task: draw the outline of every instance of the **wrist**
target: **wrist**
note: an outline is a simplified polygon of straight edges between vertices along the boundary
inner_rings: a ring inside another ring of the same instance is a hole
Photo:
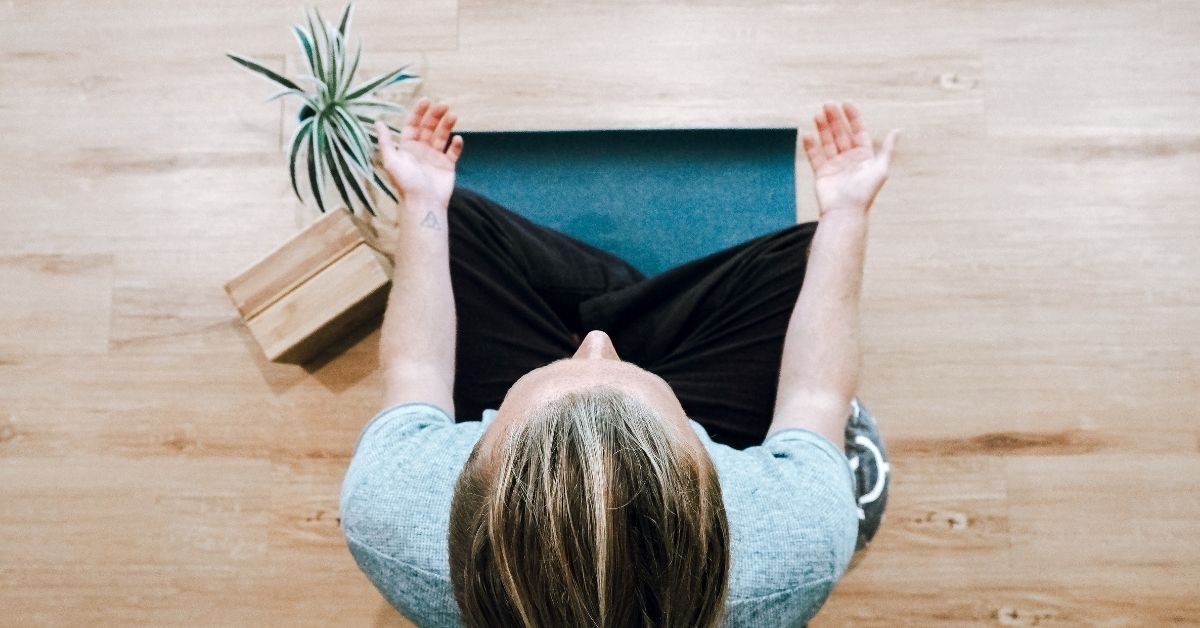
[[[868,216],[866,211],[861,209],[837,209],[822,211],[819,217],[819,225],[829,227],[833,230],[844,231],[865,230],[868,223]]]
[[[442,202],[425,197],[419,197],[410,195],[402,198],[396,219],[399,227],[407,231],[447,231],[448,203]]]
[[[447,209],[431,203],[415,203],[410,199],[406,199],[389,230],[390,236],[387,248],[394,259],[425,258],[442,252],[448,245],[449,222]]]
[[[403,205],[411,210],[414,214],[419,212],[422,217],[429,211],[433,211],[437,213],[445,214],[449,203],[449,194],[443,194],[436,192],[426,192],[415,193],[417,192],[402,193],[401,197]]]
[[[448,198],[442,199],[436,196],[426,195],[420,195],[409,193],[400,195],[400,205],[411,213],[415,213],[420,212],[423,216],[427,210],[436,210],[445,211],[448,204]]]

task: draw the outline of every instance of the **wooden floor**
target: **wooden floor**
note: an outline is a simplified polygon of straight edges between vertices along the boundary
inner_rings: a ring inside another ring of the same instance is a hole
[[[461,0],[363,1],[357,9],[371,72],[412,61],[425,79],[412,89],[453,103],[465,130],[764,126],[807,125],[820,101],[852,98],[874,129],[904,128],[890,180],[876,205],[864,296],[865,398],[883,423],[896,473],[887,520],[872,550],[839,585],[816,625],[1154,625],[1200,623],[1200,170],[1200,1],[948,0],[771,3],[748,0],[558,2]],[[222,57],[226,49],[297,67],[288,26],[302,15],[295,0],[234,1],[0,0],[0,625],[403,625],[354,565],[338,529],[337,494],[354,440],[380,400],[375,324],[305,368],[264,362],[221,289],[224,282],[312,219],[290,193],[281,143],[293,126],[290,106],[262,103],[274,89]],[[809,174],[800,169],[800,218],[814,216]]]

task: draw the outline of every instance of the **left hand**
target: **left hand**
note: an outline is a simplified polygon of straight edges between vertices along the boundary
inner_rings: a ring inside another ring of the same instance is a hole
[[[438,211],[444,217],[454,186],[456,164],[463,151],[463,138],[459,135],[449,138],[458,117],[449,111],[449,106],[443,102],[433,106],[429,98],[421,98],[410,112],[397,143],[389,128],[381,122],[376,122],[375,127],[379,140],[380,159],[386,173],[407,207],[423,216],[428,211]]]
[[[871,136],[865,129],[858,108],[846,101],[840,109],[835,103],[826,103],[814,119],[820,145],[808,134],[803,135],[803,146],[814,173],[814,182],[820,217],[833,213],[861,216],[866,214],[887,178],[898,129],[889,132],[878,151],[874,148]]]

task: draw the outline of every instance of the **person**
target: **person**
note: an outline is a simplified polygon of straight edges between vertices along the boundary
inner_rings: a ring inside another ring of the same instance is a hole
[[[383,410],[362,429],[342,486],[339,509],[347,546],[360,568],[392,606],[420,626],[767,626],[804,624],[818,611],[855,554],[876,533],[886,500],[888,462],[874,420],[856,395],[859,376],[858,306],[870,208],[889,171],[897,129],[876,148],[853,103],[825,104],[802,144],[813,170],[820,220],[771,233],[648,278],[616,256],[530,221],[473,191],[455,186],[455,169],[464,147],[448,106],[422,98],[411,111],[397,141],[388,128],[377,124],[378,160],[401,197],[367,227],[394,261],[394,276],[381,336],[380,361],[385,387]]]

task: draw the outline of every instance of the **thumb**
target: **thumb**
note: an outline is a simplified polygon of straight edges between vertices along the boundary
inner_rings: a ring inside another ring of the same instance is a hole
[[[374,127],[378,140],[378,146],[382,154],[386,155],[394,149],[394,139],[388,126],[381,121],[376,121]]]
[[[900,134],[901,130],[899,129],[893,129],[888,133],[883,142],[879,153],[884,159],[884,163],[885,167],[890,167],[891,162],[896,141]]]
[[[398,191],[402,189],[395,173],[397,153],[395,139],[388,126],[381,121],[376,121],[374,126],[377,136],[377,150],[373,158],[373,162],[382,169],[387,178]]]

